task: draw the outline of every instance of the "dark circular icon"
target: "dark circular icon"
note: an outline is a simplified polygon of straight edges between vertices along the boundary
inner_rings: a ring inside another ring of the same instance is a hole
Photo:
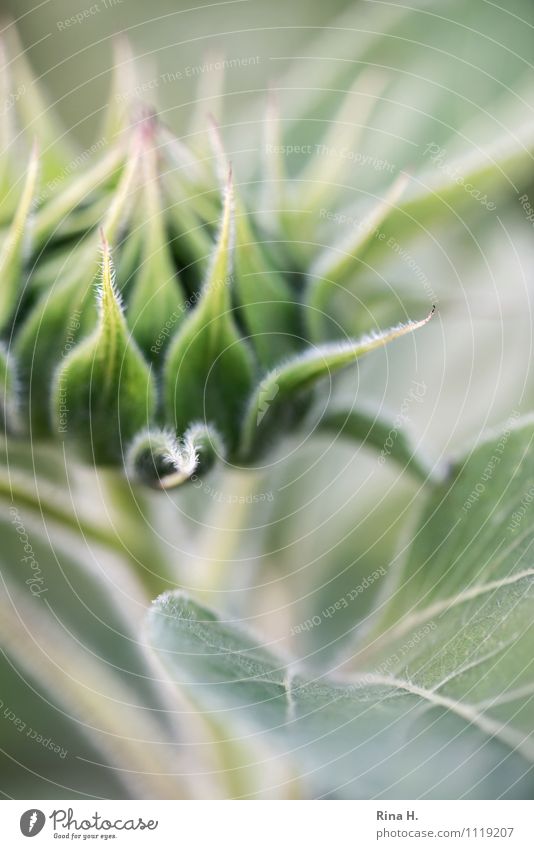
[[[23,813],[20,819],[20,829],[23,835],[27,837],[32,837],[38,834],[44,827],[46,820],[45,814],[41,810],[35,809],[29,809]]]

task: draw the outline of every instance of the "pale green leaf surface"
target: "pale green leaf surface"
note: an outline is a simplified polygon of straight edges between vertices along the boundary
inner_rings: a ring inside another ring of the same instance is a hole
[[[390,587],[382,615],[362,651],[356,644],[351,661],[332,670],[334,680],[324,676],[313,679],[231,619],[227,620],[180,594],[166,594],[155,603],[149,622],[150,639],[178,684],[200,708],[226,723],[230,731],[275,741],[279,749],[300,764],[301,774],[317,792],[335,796],[407,798],[530,798],[533,786],[534,745],[531,738],[531,702],[534,691],[532,604],[532,529],[527,515],[514,530],[508,527],[534,483],[528,459],[534,437],[533,420],[526,420],[492,436],[456,465],[453,475],[430,495],[402,568],[394,570],[397,585]],[[483,492],[462,520],[464,504],[485,475]],[[488,465],[496,455],[503,458],[488,475]]]
[[[440,473],[438,469],[434,470],[429,461],[424,458],[406,430],[406,423],[392,414],[360,404],[349,410],[328,409],[322,417],[318,426],[318,432],[327,434],[334,438],[338,436],[356,441],[373,448],[385,459],[390,456],[401,468],[405,468],[420,480],[425,481]]]

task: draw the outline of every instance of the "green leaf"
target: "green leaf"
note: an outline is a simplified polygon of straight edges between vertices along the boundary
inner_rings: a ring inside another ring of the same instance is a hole
[[[99,268],[99,235],[95,230],[64,261],[59,270],[60,277],[52,280],[48,291],[44,291],[25,319],[16,337],[14,346],[20,368],[20,376],[26,408],[25,412],[30,420],[33,436],[50,433],[50,384],[55,368],[83,332],[93,330],[96,318],[96,310],[92,293],[94,280]],[[131,151],[117,187],[109,203],[109,207],[103,223],[103,228],[110,242],[116,242],[119,234],[131,214],[132,196],[135,190],[141,151],[140,139],[137,135],[133,140]]]
[[[402,415],[395,416],[391,413],[359,405],[351,410],[328,409],[322,417],[317,428],[317,433],[324,433],[333,437],[341,437],[360,442],[365,446],[370,446],[379,453],[378,461],[380,465],[385,464],[389,458],[403,468],[411,472],[415,477],[424,482],[440,475],[439,469],[434,469],[432,465],[415,444],[405,428],[405,423]]]
[[[407,186],[407,177],[403,174],[393,184],[382,200],[378,201],[348,236],[341,243],[324,251],[311,265],[308,278],[308,291],[306,317],[312,339],[318,340],[324,338],[324,326],[329,324],[328,306],[330,298],[343,283],[349,273],[357,271],[368,247],[378,237],[380,242],[382,235],[380,227],[395,209],[398,201]],[[336,220],[336,214],[332,213],[332,217]],[[330,214],[325,208],[324,213]]]
[[[512,180],[523,180],[529,168],[534,148],[534,127],[527,121],[509,132],[492,139],[482,147],[477,146],[464,152],[450,154],[446,148],[431,143],[427,145],[428,164],[418,180],[413,183],[412,190],[406,197],[406,202],[402,205],[414,219],[428,223],[429,216],[449,212],[453,209],[477,203],[491,212],[497,207],[491,196],[492,192],[514,194],[517,190]]]
[[[128,781],[121,780],[115,753],[111,755],[105,738],[99,741],[91,738],[83,723],[73,716],[72,704],[66,704],[59,688],[55,693],[44,690],[49,669],[42,665],[40,678],[27,668],[27,657],[23,657],[3,640],[4,645],[0,659],[0,677],[3,695],[3,721],[0,727],[0,740],[3,780],[9,784],[12,798],[24,798],[26,794],[36,798],[61,798],[66,792],[71,800],[86,799],[95,795],[108,798],[125,798],[135,794]],[[21,635],[15,631],[10,640],[17,641]],[[38,744],[37,740],[48,741],[50,748]],[[84,770],[80,770],[80,757],[84,758]],[[85,708],[79,712],[85,714]]]
[[[452,645],[461,662],[461,647],[466,653],[471,636],[480,628],[488,628],[487,644],[479,640],[478,649],[486,650],[498,638],[503,639],[508,628],[515,628],[519,639],[521,616],[526,616],[530,605],[533,527],[530,512],[534,494],[534,475],[529,461],[534,439],[534,420],[533,416],[521,418],[514,412],[502,428],[491,433],[468,455],[456,460],[447,479],[430,496],[419,524],[424,531],[416,536],[409,556],[394,573],[394,580],[388,589],[387,600],[370,632],[368,655],[384,651],[383,646],[402,638],[409,631],[434,617],[452,623],[467,622],[464,631]],[[452,683],[456,693],[475,678],[481,687],[485,666],[481,661],[471,673]],[[531,674],[528,668],[510,667],[509,673],[518,673],[518,685]],[[506,662],[500,664],[494,659],[495,674],[506,677]],[[506,610],[517,602],[518,611],[507,622]],[[519,646],[512,654],[520,665]],[[492,624],[495,628],[494,638],[488,633]]]
[[[214,188],[210,186],[206,187],[206,172],[205,163],[195,155],[193,151],[169,130],[161,126],[160,131],[162,142],[162,153],[169,167],[167,174],[169,187],[179,191],[185,188],[189,191],[189,200],[195,211],[208,219],[212,217],[216,204],[216,194],[209,191],[204,195],[203,191],[198,191],[200,187],[204,190]],[[197,194],[191,195],[191,189],[197,189]]]
[[[180,271],[181,279],[185,281],[194,292],[198,291],[205,276],[208,262],[212,252],[213,242],[208,228],[191,207],[189,199],[183,187],[176,185],[171,192],[168,187],[165,180],[163,188],[165,198],[169,245]]]
[[[265,149],[258,178],[263,181],[261,204],[259,216],[267,231],[277,232],[276,221],[282,224],[286,223],[288,178],[284,156],[283,135],[278,97],[275,91],[270,89],[268,93],[268,97],[263,128],[263,141]]]
[[[531,416],[493,435],[457,463],[450,478],[429,494],[413,543],[399,569],[389,569],[393,580],[383,593],[383,609],[376,622],[354,646],[344,665],[335,664],[336,681],[321,673],[314,678],[231,619],[226,619],[179,593],[168,593],[156,601],[149,617],[149,638],[176,682],[200,710],[216,716],[231,733],[251,733],[294,761],[314,793],[353,798],[530,798],[534,789],[531,699],[534,692],[532,599],[534,590],[533,532],[529,512],[534,509],[534,477],[528,461],[534,442],[534,420]],[[350,593],[339,604],[351,604]]]
[[[315,347],[275,368],[263,378],[250,399],[245,417],[240,448],[243,460],[250,460],[255,454],[268,446],[274,432],[280,429],[292,415],[296,402],[320,380],[331,375],[353,363],[363,355],[423,326],[429,321],[433,311],[423,320],[396,326],[386,331],[354,341],[325,344]]]
[[[161,336],[171,318],[178,327],[185,314],[185,299],[178,282],[168,241],[158,173],[158,153],[154,136],[155,126],[147,125],[144,150],[141,163],[142,173],[142,219],[139,230],[134,236],[143,243],[140,263],[129,293],[127,318],[134,337],[146,356],[152,359],[163,352],[168,336]],[[162,337],[165,343],[161,346],[157,344]]]
[[[113,38],[113,67],[109,98],[102,126],[102,137],[111,141],[118,139],[130,126],[134,117],[134,110],[136,103],[136,92],[142,84],[137,75],[135,59],[130,41],[123,32]]]
[[[0,248],[0,331],[4,330],[11,318],[17,302],[23,291],[23,273],[27,250],[29,246],[29,220],[35,196],[39,170],[38,148],[34,147],[29,164],[25,182],[15,215],[8,232]]]
[[[237,298],[246,328],[260,364],[266,368],[270,368],[283,357],[293,354],[302,346],[302,335],[299,323],[299,297],[277,269],[273,268],[262,252],[262,247],[251,230],[247,220],[247,212],[240,210],[237,220],[237,248],[235,289]]]
[[[79,443],[84,453],[98,463],[115,462],[122,459],[126,444],[142,428],[150,423],[155,412],[156,396],[150,371],[128,330],[114,286],[114,273],[109,248],[105,240],[103,250],[102,284],[99,296],[99,319],[97,328],[92,335],[80,343],[67,356],[55,375],[53,390],[53,413],[56,431]]]
[[[2,30],[2,37],[5,41],[11,64],[11,72],[14,89],[18,94],[15,104],[19,123],[30,139],[37,138],[42,152],[41,157],[42,180],[44,185],[64,173],[65,164],[71,162],[76,154],[67,133],[58,118],[40,82],[35,76],[13,23],[9,22]]]
[[[212,223],[219,218],[220,191],[213,191],[213,186],[205,181],[205,163],[195,157],[181,141],[167,131],[164,127],[160,127],[159,132],[162,139],[161,151],[166,166],[163,188],[165,193],[169,226],[173,236],[173,249],[179,260],[179,265],[197,277],[200,270],[200,279],[205,279],[205,260],[212,255],[212,241],[210,234]],[[224,166],[224,177],[219,173],[218,184],[224,195],[229,167],[217,152],[215,159],[218,171]],[[193,285],[193,291],[198,291],[199,286]]]
[[[7,655],[19,681],[17,688],[8,687],[2,665],[2,700],[26,727],[17,729],[22,736],[32,728],[36,733],[21,747],[11,724],[7,750],[21,756],[25,768],[36,765],[45,794],[67,792],[101,793],[101,786],[110,788],[109,792],[135,797],[144,784],[144,792],[159,798],[173,785],[164,742],[172,743],[174,729],[166,713],[161,691],[154,679],[153,665],[138,637],[138,611],[147,600],[130,567],[100,546],[92,548],[77,528],[70,536],[60,533],[57,527],[38,513],[34,516],[14,494],[0,524],[3,542],[0,571],[4,591],[0,602],[0,637],[3,661]],[[35,740],[37,733],[63,750],[62,756]],[[113,592],[118,584],[126,590],[122,599]],[[70,504],[73,526],[76,526],[76,508]],[[17,773],[12,764],[3,764],[3,770]],[[73,776],[73,783],[68,786],[64,768]],[[80,758],[90,760],[80,770]],[[73,471],[70,466],[67,479],[71,482]]]
[[[0,421],[4,427],[11,431],[16,431],[20,426],[19,413],[18,384],[16,366],[13,356],[7,349],[3,343],[0,343]]]
[[[14,153],[16,134],[13,106],[20,92],[16,92],[13,85],[6,48],[4,40],[0,37],[0,66],[2,70],[0,74],[0,103],[4,104],[2,112],[2,120],[0,124],[0,225],[8,224],[13,212],[13,199],[12,184],[16,174],[14,166]]]
[[[225,73],[225,57],[224,52],[216,47],[212,47],[205,52],[201,66],[211,68],[217,68],[217,70],[199,74],[192,100],[192,111],[188,129],[188,136],[189,142],[196,152],[202,159],[209,155],[209,141],[206,137],[206,122],[207,116],[216,115],[223,109],[224,103]]]
[[[69,180],[68,174],[49,182],[43,189],[38,199],[41,207],[36,215],[35,226],[35,241],[37,246],[45,247],[51,238],[57,237],[58,232],[64,233],[64,228],[70,221],[78,207],[87,205],[88,201],[93,201],[93,197],[101,193],[104,188],[109,188],[112,180],[124,163],[126,152],[124,146],[116,145],[103,152],[103,156],[98,155],[101,150],[100,145],[93,154],[98,156],[97,161],[80,174]],[[92,227],[96,226],[100,223],[99,213],[100,209],[99,205],[90,203],[89,214],[93,216]],[[111,202],[107,197],[107,207]],[[86,213],[86,208],[81,211]]]
[[[481,215],[494,216],[499,202],[505,203],[506,196],[515,198],[518,185],[524,185],[530,166],[534,149],[534,126],[526,121],[501,137],[493,138],[485,145],[475,145],[466,151],[452,153],[433,142],[427,143],[428,154],[423,147],[424,168],[414,176],[398,203],[392,203],[387,215],[374,225],[365,252],[365,262],[374,267],[388,255],[384,250],[383,240],[393,239],[396,244],[403,244],[411,238],[426,234],[434,221],[440,224],[448,220],[455,225],[468,217],[472,220]],[[336,271],[335,282],[347,281],[349,274],[358,269],[349,250]],[[344,217],[349,220],[357,219],[357,211],[348,211]],[[320,265],[318,271],[326,276],[329,272]]]
[[[194,420],[214,425],[220,432],[230,452],[235,448],[243,407],[251,385],[252,367],[249,350],[240,337],[233,319],[230,292],[233,275],[234,227],[233,191],[230,177],[226,191],[221,229],[209,272],[198,304],[185,319],[173,340],[167,354],[164,371],[165,410],[168,421],[173,421],[177,432],[182,434]]]
[[[365,65],[376,67],[383,58],[384,42],[389,49],[398,37],[399,26],[407,20],[409,27],[417,15],[411,7],[397,5],[390,7],[373,4],[367,10],[365,29],[361,25],[359,11],[352,6],[347,6],[333,18],[329,26],[319,27],[317,33],[312,33],[310,40],[299,49],[299,55],[294,57],[280,80],[280,90],[289,92],[297,91],[299,96],[293,99],[291,117],[294,124],[301,122],[308,116],[316,116],[320,102],[331,97],[343,73],[347,79],[353,80],[355,66]],[[357,58],[355,58],[355,45],[357,41]],[[329,57],[325,62],[318,57]]]
[[[267,258],[261,242],[251,226],[251,213],[245,209],[238,195],[236,202],[236,272],[234,286],[241,316],[260,364],[265,368],[270,368],[283,357],[292,354],[302,346],[302,336],[298,312],[300,306],[297,292]],[[219,126],[211,119],[209,136],[212,145],[218,178],[222,182],[230,167]],[[278,118],[272,96],[269,101],[266,124],[267,150],[279,150],[279,141],[275,144],[277,138]],[[281,192],[283,173],[277,170],[276,162],[280,165],[278,153],[268,154],[265,164],[267,172],[267,186],[277,193]],[[264,199],[262,206],[270,210],[274,200]],[[276,206],[282,209],[282,200],[277,196]]]
[[[528,798],[532,788],[528,759],[513,750],[517,740],[499,739],[500,726],[482,722],[471,705],[461,706],[401,679],[371,673],[346,684],[330,682],[322,676],[315,679],[298,674],[287,659],[264,647],[259,638],[179,593],[169,593],[157,600],[149,618],[149,638],[177,684],[201,713],[214,717],[234,735],[246,733],[294,763],[304,788],[303,793],[345,798],[389,798],[442,797],[494,798],[502,792],[505,798]],[[435,632],[431,629],[423,634],[435,646]],[[493,773],[499,767],[498,782]]]
[[[350,91],[347,92],[337,112],[332,119],[327,122],[327,129],[319,143],[315,145],[315,152],[300,172],[298,178],[298,202],[303,210],[316,211],[330,199],[337,184],[343,180],[348,168],[346,153],[357,151],[361,143],[361,138],[368,124],[372,111],[385,87],[386,79],[373,69],[367,69],[358,76]]]

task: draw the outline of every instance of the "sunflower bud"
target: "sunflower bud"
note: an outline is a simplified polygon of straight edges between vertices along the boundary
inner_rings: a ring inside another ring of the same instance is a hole
[[[254,213],[235,184],[218,126],[207,118],[207,135],[197,147],[187,145],[162,126],[152,109],[132,103],[135,73],[131,54],[124,40],[116,45],[119,59],[101,145],[70,175],[68,150],[54,144],[59,132],[39,86],[30,80],[26,59],[13,56],[14,44],[0,45],[10,56],[1,82],[4,89],[17,81],[28,93],[16,105],[16,121],[23,135],[31,123],[43,155],[34,148],[25,176],[20,173],[13,151],[17,128],[3,124],[4,149],[0,154],[0,347],[1,413],[5,427],[36,440],[52,436],[69,443],[89,462],[124,467],[130,478],[157,489],[168,489],[207,472],[216,463],[254,464],[286,434],[301,427],[322,385],[362,356],[425,324],[429,317],[355,340],[335,331],[340,323],[329,320],[334,292],[368,244],[372,228],[383,222],[400,201],[407,179],[398,180],[369,215],[367,229],[344,246],[322,249],[309,258],[314,241],[297,238],[303,209],[320,190],[321,203],[333,187],[323,172],[308,175],[308,193],[293,199],[279,157],[271,157],[263,187],[264,211]],[[266,130],[271,142],[281,131],[272,98],[267,110]],[[355,439],[364,429],[355,417],[343,433]],[[326,430],[345,420],[343,410],[328,418]],[[407,462],[411,444],[408,439],[395,458]],[[206,139],[212,142],[213,158],[206,157]],[[40,118],[33,123],[28,117],[33,110]],[[14,78],[6,82],[7,65]],[[95,300],[94,280],[100,280]]]

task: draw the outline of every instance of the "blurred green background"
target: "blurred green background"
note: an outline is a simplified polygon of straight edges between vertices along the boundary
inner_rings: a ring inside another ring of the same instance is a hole
[[[370,0],[315,2],[236,0],[191,7],[191,2],[124,0],[49,0],[1,0],[1,11],[15,20],[27,53],[68,128],[83,147],[99,136],[110,85],[114,36],[126,32],[137,60],[142,98],[156,105],[165,121],[182,137],[202,132],[210,111],[218,118],[238,179],[254,199],[256,178],[264,168],[263,121],[269,88],[277,92],[285,138],[299,144],[313,143],[322,135],[357,75],[367,68],[384,80],[383,94],[361,141],[361,151],[416,174],[433,171],[424,151],[429,144],[444,145],[448,157],[476,154],[497,139],[513,142],[534,116],[534,3],[530,0],[511,0],[502,7],[487,0],[438,0],[408,4]],[[349,610],[311,632],[291,637],[291,625],[314,615],[375,569],[390,563],[406,529],[411,507],[417,508],[418,484],[392,467],[379,469],[367,449],[327,438],[285,444],[262,476],[215,472],[212,490],[222,493],[270,492],[273,500],[245,511],[191,489],[138,503],[119,492],[124,525],[118,531],[129,539],[146,532],[144,552],[152,547],[154,529],[176,585],[246,621],[272,641],[321,669],[348,643],[375,600],[373,588]],[[507,171],[495,191],[499,213],[491,215],[475,204],[430,223],[420,222],[401,241],[413,265],[382,255],[353,288],[372,313],[377,285],[390,294],[383,325],[429,305],[417,269],[426,277],[440,307],[428,331],[374,354],[346,376],[336,391],[340,398],[372,400],[396,413],[415,379],[426,384],[424,403],[411,405],[409,425],[417,443],[437,461],[475,442],[484,430],[505,420],[513,409],[532,411],[532,302],[534,266],[534,232],[518,202],[518,187],[528,191],[534,169],[527,159],[518,181]],[[347,164],[340,207],[360,211],[367,191],[379,193],[391,182],[391,173]],[[76,509],[109,518],[90,471],[81,471]],[[61,779],[70,786],[93,789],[99,779],[77,765]],[[347,315],[347,330],[366,329],[364,305],[359,316]],[[304,215],[298,233],[303,242],[317,238]],[[209,70],[225,59],[227,66],[223,92],[218,91],[219,72]],[[287,170],[294,176],[304,164],[301,157],[288,157]],[[18,677],[11,668],[5,674],[6,687],[15,688]],[[146,598],[131,604],[141,622]],[[15,793],[24,794],[28,776],[21,773]],[[159,591],[173,583],[161,578]],[[61,796],[62,787],[44,791]],[[34,749],[21,760],[37,757]],[[50,774],[61,776],[55,763]]]
[[[211,53],[229,58],[259,55],[259,64],[247,67],[246,73],[230,69],[229,91],[244,92],[239,98],[253,103],[255,90],[264,90],[287,62],[274,57],[292,54],[309,42],[310,36],[348,5],[340,0],[333,0],[327,5],[319,3],[294,4],[279,2],[267,3],[256,0],[231,0],[227,2],[198,4],[160,0],[148,4],[139,0],[100,0],[94,4],[86,0],[53,0],[38,5],[30,1],[3,0],[2,8],[16,20],[29,56],[55,98],[66,122],[83,138],[89,138],[105,101],[112,62],[112,39],[118,32],[127,34],[143,67],[146,82],[159,74],[172,74],[202,64]],[[190,108],[198,76],[185,77],[158,94],[178,127]],[[89,15],[82,22],[65,27],[65,20],[81,13]]]
[[[51,0],[37,4],[28,0],[2,0],[1,10],[16,21],[30,59],[54,97],[67,124],[82,138],[90,138],[105,100],[112,61],[112,39],[119,33],[126,33],[142,66],[145,81],[202,64],[210,56],[232,58],[259,56],[258,64],[228,69],[226,111],[233,116],[247,104],[252,118],[258,114],[258,94],[281,79],[287,66],[293,64],[293,103],[305,101],[310,89],[352,79],[364,60],[390,75],[396,109],[389,117],[390,127],[412,134],[425,113],[431,110],[434,135],[444,136],[440,126],[458,127],[468,119],[486,117],[485,106],[510,93],[509,85],[523,75],[526,89],[531,68],[534,6],[529,0],[513,0],[502,7],[486,0],[417,2],[410,4],[372,0],[288,3],[283,1],[235,0],[197,5],[186,2],[127,0]],[[198,75],[185,76],[174,84],[159,85],[155,94],[178,130],[190,108]],[[294,62],[296,56],[313,55],[312,62]],[[68,19],[81,15],[83,20],[66,25]]]

